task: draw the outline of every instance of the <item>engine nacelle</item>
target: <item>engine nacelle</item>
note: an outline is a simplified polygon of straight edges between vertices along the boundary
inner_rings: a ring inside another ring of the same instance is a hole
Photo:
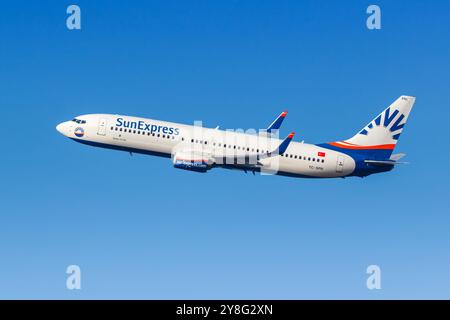
[[[187,152],[177,152],[173,157],[173,165],[175,168],[193,171],[200,172],[205,172],[212,168],[212,161],[203,155],[197,153]]]

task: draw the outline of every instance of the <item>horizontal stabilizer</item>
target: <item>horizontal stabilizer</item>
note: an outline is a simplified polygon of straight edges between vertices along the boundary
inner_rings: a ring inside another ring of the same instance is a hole
[[[407,162],[401,162],[390,160],[364,160],[364,162],[372,165],[381,166],[393,166],[399,164],[407,164]]]

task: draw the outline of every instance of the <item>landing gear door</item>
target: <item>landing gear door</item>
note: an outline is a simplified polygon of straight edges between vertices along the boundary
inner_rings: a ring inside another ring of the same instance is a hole
[[[97,134],[103,136],[107,135],[106,134],[107,120],[105,119],[99,119],[98,127],[98,131]]]
[[[344,164],[344,157],[342,156],[338,156],[337,159],[336,167],[336,171],[337,173],[341,173],[343,172]]]

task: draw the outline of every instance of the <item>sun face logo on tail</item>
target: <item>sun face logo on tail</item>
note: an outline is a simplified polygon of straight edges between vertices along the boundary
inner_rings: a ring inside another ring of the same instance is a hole
[[[415,101],[415,97],[405,96],[401,96],[367,125],[357,134],[351,138],[343,141],[344,144],[365,147],[388,146],[393,149],[399,138],[403,130],[413,105]]]
[[[402,122],[405,117],[402,113],[397,117],[399,110],[394,110],[394,112],[391,112],[389,107],[381,114],[364,128],[359,134],[367,136],[375,127],[382,127],[391,132],[391,136],[393,140],[398,140],[403,128],[407,121]]]

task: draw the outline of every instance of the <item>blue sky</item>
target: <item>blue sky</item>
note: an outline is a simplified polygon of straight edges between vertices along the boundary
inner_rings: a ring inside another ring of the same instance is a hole
[[[450,238],[448,144],[450,49],[450,6],[449,2],[405,1],[375,1],[382,9],[382,30],[370,31],[366,27],[368,1],[73,1],[41,1],[3,1],[0,12],[0,104],[2,112],[2,147],[0,178],[0,298],[147,298],[154,299],[177,298],[269,298],[273,299],[332,298],[392,299],[397,298],[450,298]],[[389,173],[359,179],[307,180],[216,170],[201,174],[172,169],[169,160],[87,147],[70,141],[56,132],[55,125],[76,115],[88,113],[119,113],[187,123],[202,119],[204,126],[230,128],[265,128],[282,109],[290,110],[281,134],[296,130],[297,138],[313,144],[350,137],[401,94],[417,96],[416,103],[396,150],[407,153],[409,164]],[[70,31],[65,27],[66,7],[75,2],[82,9],[82,31]],[[82,290],[67,291],[65,268],[74,263],[82,269]],[[381,290],[367,290],[365,268],[373,263],[382,267]]]

